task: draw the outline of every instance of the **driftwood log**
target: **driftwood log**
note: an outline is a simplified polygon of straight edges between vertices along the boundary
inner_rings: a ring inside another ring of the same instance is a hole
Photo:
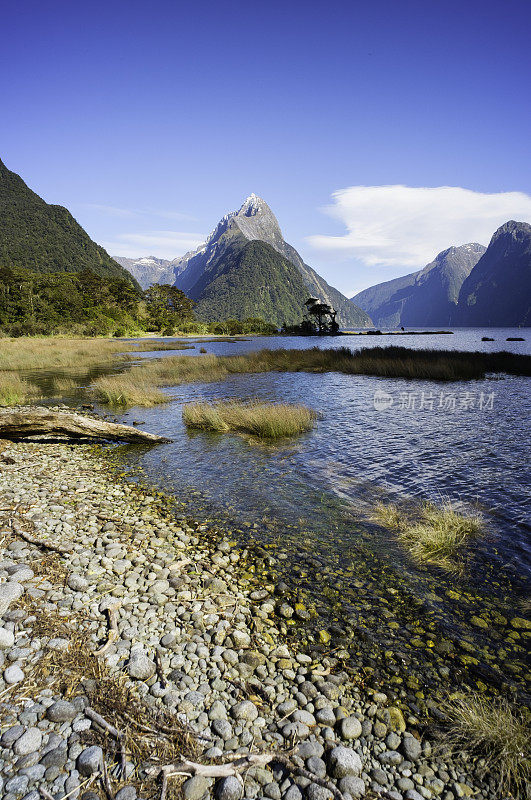
[[[131,426],[108,422],[101,419],[86,416],[73,412],[52,411],[42,407],[37,407],[30,410],[6,412],[0,413],[0,438],[14,439],[43,434],[60,434],[75,438],[89,438],[112,439],[135,443],[149,442],[156,443],[162,443],[172,441],[166,438],[145,432]]]

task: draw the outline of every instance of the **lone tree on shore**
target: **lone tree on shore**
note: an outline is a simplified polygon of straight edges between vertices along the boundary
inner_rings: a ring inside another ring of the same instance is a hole
[[[328,304],[322,302],[317,298],[311,297],[304,303],[307,309],[307,313],[315,318],[317,323],[317,331],[319,335],[326,334],[336,334],[339,330],[339,326],[336,320],[337,312],[333,307]]]

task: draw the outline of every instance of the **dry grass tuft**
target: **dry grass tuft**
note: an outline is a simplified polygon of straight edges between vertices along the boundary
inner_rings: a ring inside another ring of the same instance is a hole
[[[463,514],[455,508],[451,501],[447,499],[440,506],[430,502],[423,503],[420,507],[403,509],[395,504],[378,503],[375,507],[372,518],[383,526],[395,530],[400,541],[407,549],[415,561],[424,564],[432,564],[450,572],[462,572],[464,568],[463,558],[465,550],[470,543],[485,534],[486,527],[484,518],[478,513]]]
[[[480,696],[472,696],[465,699],[455,700],[448,704],[446,710],[451,721],[445,743],[450,745],[453,749],[462,748],[484,758],[486,762],[485,771],[492,771],[500,776],[500,796],[507,796],[511,791],[516,798],[528,797],[529,782],[531,778],[531,740],[530,717],[528,709],[518,709],[511,705],[504,699],[491,700]]]
[[[151,406],[162,403],[168,402],[172,399],[156,387],[140,380],[136,380],[125,374],[116,376],[99,378],[93,384],[97,399],[103,403],[116,406]]]
[[[33,384],[25,380],[15,373],[3,372],[0,372],[0,406],[6,407],[24,403],[31,399],[36,399],[40,394],[39,388]]]
[[[212,404],[204,403],[188,403],[183,408],[183,420],[188,427],[198,429],[217,432],[237,431],[247,433],[262,438],[273,439],[291,436],[312,429],[316,416],[315,412],[300,404],[254,402],[246,403],[229,401]]]

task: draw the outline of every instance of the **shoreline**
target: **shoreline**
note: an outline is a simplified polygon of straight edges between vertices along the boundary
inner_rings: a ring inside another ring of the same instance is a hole
[[[243,797],[267,796],[275,800],[327,800],[333,796],[318,780],[331,781],[343,794],[361,798],[367,792],[399,800],[439,797],[497,798],[491,774],[482,779],[476,772],[476,763],[443,754],[434,758],[431,735],[376,688],[350,679],[335,654],[316,659],[283,640],[277,615],[282,595],[274,585],[257,583],[252,555],[224,538],[220,540],[201,522],[189,524],[169,515],[162,493],[129,484],[106,460],[105,450],[82,444],[66,444],[51,440],[40,443],[5,443],[0,457],[8,460],[0,473],[3,509],[21,504],[15,515],[39,537],[72,545],[72,555],[56,555],[52,561],[62,565],[66,585],[62,586],[38,566],[49,556],[3,527],[1,577],[26,591],[5,610],[0,691],[5,798],[22,798],[42,785],[54,796],[81,796],[79,785],[91,775],[82,755],[100,739],[84,713],[83,699],[68,700],[70,719],[54,722],[47,711],[55,701],[66,699],[51,686],[28,696],[26,686],[49,649],[69,648],[65,640],[32,636],[32,616],[24,617],[25,603],[40,604],[65,615],[82,614],[86,619],[92,649],[105,643],[108,634],[105,612],[111,602],[121,601],[118,624],[120,637],[103,656],[108,670],[128,676],[147,709],[161,707],[212,741],[201,741],[202,758],[225,758],[236,752],[285,751],[297,744],[301,767],[315,776],[315,781],[277,769],[253,768],[246,776]],[[198,775],[183,786],[185,800],[200,800],[213,792],[224,800],[239,800],[229,777],[216,784]],[[60,767],[47,766],[53,736],[60,737],[67,756]],[[157,796],[138,776],[138,763],[126,782],[144,797]],[[333,753],[338,747],[346,768],[339,766]],[[116,799],[133,800],[132,790]]]

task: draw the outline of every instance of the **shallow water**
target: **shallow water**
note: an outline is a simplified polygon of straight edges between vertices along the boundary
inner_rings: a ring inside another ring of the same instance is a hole
[[[524,634],[511,628],[510,619],[522,616],[521,603],[531,583],[531,552],[529,536],[529,379],[509,376],[452,384],[361,376],[268,373],[255,375],[235,375],[222,382],[179,386],[168,390],[172,403],[150,409],[134,409],[120,416],[123,421],[142,420],[146,429],[172,437],[173,443],[151,449],[125,448],[126,460],[141,467],[145,477],[182,500],[185,510],[224,525],[244,543],[268,544],[281,559],[272,572],[291,586],[292,599],[303,599],[317,611],[316,628],[328,627],[358,665],[370,663],[383,680],[392,681],[403,665],[413,664],[423,686],[437,681],[447,689],[468,685],[524,687],[526,680]],[[475,547],[467,575],[459,580],[434,569],[415,566],[390,534],[368,520],[376,500],[439,500],[446,496],[466,507],[479,506],[488,517],[489,536]],[[262,445],[240,436],[187,431],[181,420],[183,402],[214,399],[262,399],[305,403],[321,414],[314,430],[286,444]],[[531,331],[465,329],[448,336],[300,338],[288,337],[205,343],[208,352],[223,355],[270,347],[405,345],[409,347],[530,352]],[[505,342],[507,336],[524,336],[526,342]],[[493,336],[495,342],[480,342],[483,335]],[[198,355],[199,341],[188,356]]]
[[[333,646],[345,648],[355,669],[374,671],[389,691],[407,686],[416,714],[422,710],[424,686],[443,691],[464,687],[498,689],[501,684],[521,692],[530,676],[525,667],[525,633],[511,626],[510,619],[523,616],[521,605],[531,582],[531,550],[529,536],[529,423],[531,403],[528,378],[508,376],[451,384],[335,374],[269,373],[233,376],[221,382],[180,386],[166,390],[172,401],[167,406],[131,410],[119,416],[125,423],[141,420],[145,429],[172,437],[173,443],[152,448],[120,447],[129,464],[140,467],[144,476],[183,502],[183,511],[228,528],[242,543],[264,545],[279,559],[266,578],[276,582],[283,578],[290,587],[291,599],[302,601],[316,613],[310,624],[333,633]],[[375,501],[439,500],[446,496],[466,508],[479,505],[488,519],[489,536],[475,547],[467,573],[461,580],[412,563],[391,534],[369,520]],[[241,436],[189,432],[181,421],[183,402],[228,398],[304,402],[321,414],[312,432],[275,446],[259,444]],[[396,344],[416,348],[531,352],[531,329],[460,329],[452,335],[251,338],[237,342],[195,340],[196,348],[175,354],[198,357],[200,345],[216,355],[243,353],[266,347],[368,347]],[[139,354],[139,358],[167,357],[172,351]],[[507,336],[524,336],[525,342],[506,342]],[[483,335],[494,337],[495,342],[481,342]]]

